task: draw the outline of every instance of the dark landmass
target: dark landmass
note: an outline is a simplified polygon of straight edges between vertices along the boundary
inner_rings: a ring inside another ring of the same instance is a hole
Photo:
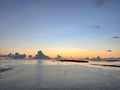
[[[0,67],[0,72],[4,72],[5,71],[13,69],[9,67],[2,67],[1,69]]]
[[[67,62],[77,62],[84,63],[88,63],[88,61],[82,60],[60,60],[58,61]]]
[[[103,66],[114,67],[120,67],[120,65],[112,65],[100,64],[91,64],[89,65],[94,65]]]

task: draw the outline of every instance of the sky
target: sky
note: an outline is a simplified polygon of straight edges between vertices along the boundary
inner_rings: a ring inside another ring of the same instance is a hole
[[[71,57],[75,58],[86,57],[94,57],[98,56],[105,57],[120,57],[120,4],[120,0],[0,0],[0,53],[5,54],[18,52],[23,53],[35,55],[37,51],[42,50],[45,54],[49,56],[54,57],[58,54],[62,56],[67,58]]]

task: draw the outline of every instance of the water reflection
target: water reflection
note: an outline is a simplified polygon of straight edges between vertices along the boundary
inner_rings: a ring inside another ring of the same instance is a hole
[[[0,60],[0,65],[1,69],[3,67],[13,67],[23,65],[23,64],[28,65],[34,65],[38,64],[45,65],[53,65],[51,66],[55,65],[59,66],[57,65],[63,65],[78,66],[92,67],[95,68],[104,68],[109,69],[107,68],[112,69],[116,69],[120,70],[120,68],[118,67],[111,67],[97,66],[100,64],[101,65],[105,65],[103,64],[108,65],[119,65],[120,67],[120,61],[116,62],[112,62],[100,61],[91,61],[88,63],[83,63],[69,62],[64,62],[52,60]]]
[[[45,60],[40,61],[36,60],[21,60],[15,61],[17,60],[13,60],[11,61],[1,61],[1,63],[7,63],[4,65],[14,67],[13,69],[2,73],[0,81],[0,90],[13,90],[13,86],[15,90],[56,90],[66,90],[64,89],[71,90],[82,90],[80,89],[89,90],[101,90],[105,89],[112,90],[116,90],[119,88],[120,78],[120,69],[116,70],[118,69],[112,70],[110,66],[107,70],[106,67],[100,66],[102,67],[90,65],[88,63],[84,63],[66,62],[62,62],[50,60],[47,61]]]
[[[112,61],[114,62],[106,61],[90,61],[89,64],[93,64],[104,65],[113,65],[120,66],[120,61]]]
[[[38,61],[36,60],[26,60],[21,63],[23,64],[29,64],[33,65],[38,63]]]
[[[111,65],[120,65],[120,62],[113,62],[99,61],[100,62],[96,61],[91,61],[88,63],[83,63],[69,62],[65,62],[57,61],[49,60],[45,61],[47,60],[43,60],[39,62],[43,64],[41,65],[58,65],[56,66],[60,65],[64,65],[77,66],[75,67],[79,66],[77,67],[81,66],[86,67],[96,68],[107,69],[116,70],[120,70],[120,67],[109,67],[111,66],[107,67],[106,67],[98,65],[96,64],[100,64]],[[94,64],[95,64],[95,65],[94,66]]]
[[[43,63],[41,64],[48,65],[89,65],[86,63],[82,63],[70,62],[64,62],[52,60],[46,60],[48,61],[45,60],[40,61]]]

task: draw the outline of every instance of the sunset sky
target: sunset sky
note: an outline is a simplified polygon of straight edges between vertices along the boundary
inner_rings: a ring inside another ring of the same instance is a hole
[[[32,54],[32,55],[36,54],[38,50],[42,50],[45,54],[49,56],[54,57],[58,54],[59,54],[64,57],[71,57],[75,58],[84,57],[94,57],[98,56],[105,57],[120,57],[120,0],[0,0],[0,53],[5,54],[18,52],[22,53],[26,53],[27,55]]]

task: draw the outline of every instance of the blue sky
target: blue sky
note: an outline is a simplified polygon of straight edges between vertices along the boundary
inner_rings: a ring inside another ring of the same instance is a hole
[[[1,43],[0,47],[1,51],[0,53],[6,53],[20,51],[28,53],[33,51],[30,50],[37,51],[32,53],[35,53],[41,49],[45,51],[47,54],[52,55],[48,52],[51,52],[55,50],[56,54],[62,54],[62,49],[67,50],[71,50],[69,51],[73,52],[72,49],[74,49],[80,51],[88,50],[89,52],[86,51],[86,53],[101,52],[101,53],[109,49],[113,51],[111,55],[112,56],[120,56],[118,53],[120,53],[120,47],[119,49],[120,43],[120,11],[119,13],[120,5],[120,1],[118,0],[0,0],[0,41]],[[115,36],[119,37],[117,38],[111,38]],[[102,53],[101,56],[105,56]],[[47,49],[51,49],[49,50],[47,51]],[[77,53],[81,53],[83,52],[79,52]],[[54,53],[53,56],[55,56]],[[64,53],[63,56],[65,56]]]

